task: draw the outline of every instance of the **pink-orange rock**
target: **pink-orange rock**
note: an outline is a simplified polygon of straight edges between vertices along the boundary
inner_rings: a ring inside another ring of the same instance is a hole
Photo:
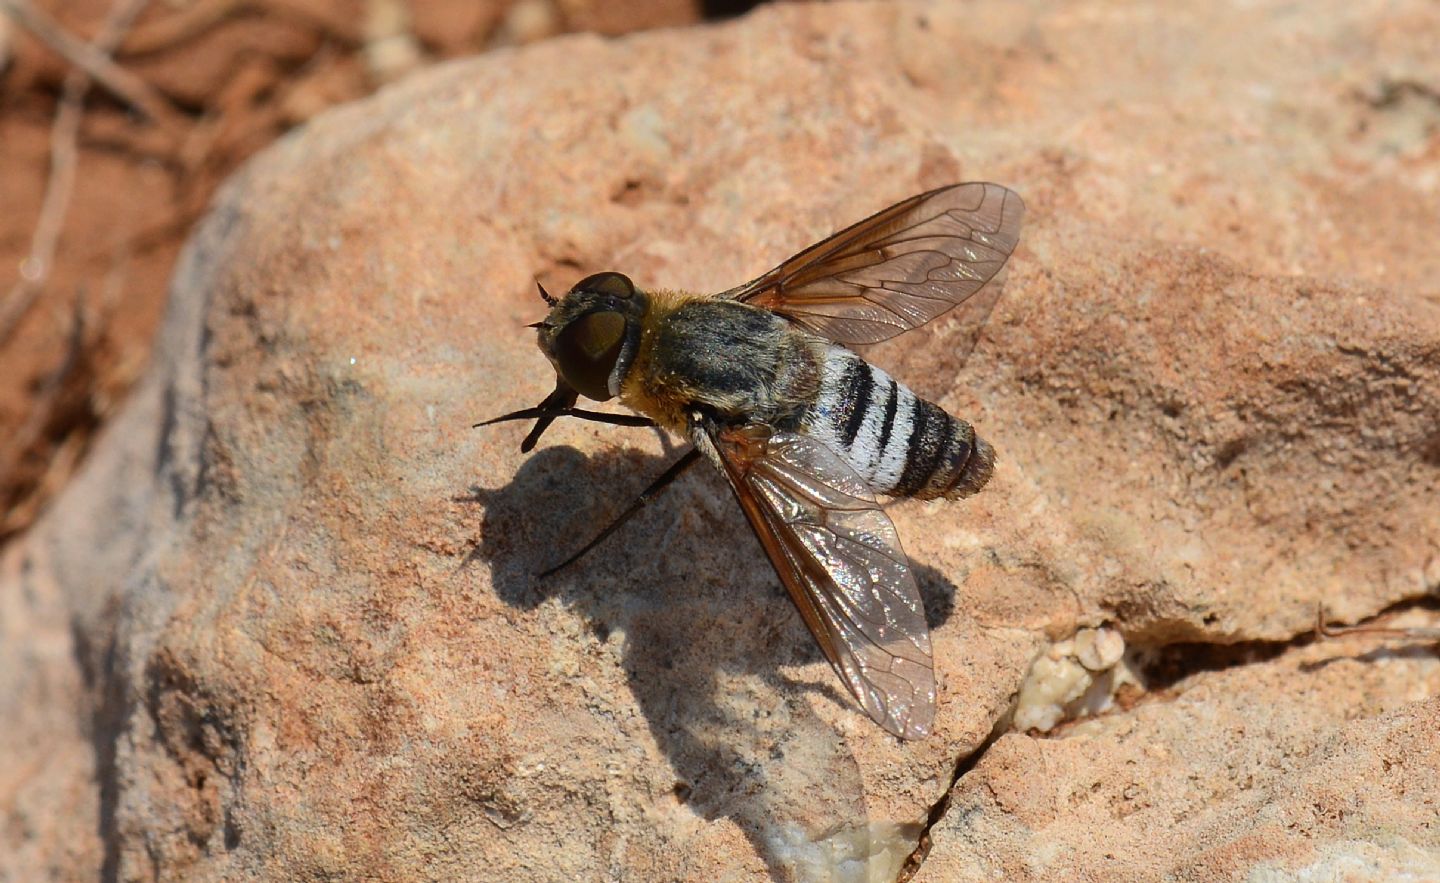
[[[1378,647],[1375,638],[1357,636],[1295,649],[1270,662],[1196,675],[1176,685],[1178,696],[1159,695],[1129,711],[1078,724],[1050,740],[1012,733],[1001,737],[956,788],[946,814],[932,831],[933,847],[914,883],[991,880],[1040,881],[1085,879],[1210,881],[1239,879],[1386,880],[1440,878],[1440,738],[1440,658],[1424,642]]]
[[[3,563],[0,713],[23,724],[0,732],[0,841],[17,874],[132,878],[881,879],[894,875],[963,758],[1004,718],[1031,661],[1049,641],[1107,622],[1134,646],[1289,639],[1309,631],[1318,602],[1348,621],[1422,595],[1440,583],[1440,308],[1421,295],[1440,258],[1416,243],[1440,166],[1440,148],[1405,129],[1388,148],[1337,122],[1431,112],[1356,97],[1387,76],[1434,77],[1440,64],[1417,34],[1440,17],[1418,1],[1382,19],[1337,4],[1334,17],[1267,6],[1161,15],[1085,2],[1024,11],[1007,4],[778,6],[725,26],[620,39],[565,38],[434,70],[318,120],[253,163],[226,191],[188,250],[154,371],[73,486]],[[717,290],[749,277],[840,225],[906,195],[956,178],[1001,180],[1023,193],[1031,210],[1008,290],[971,361],[958,365],[951,321],[874,350],[872,358],[980,427],[1001,453],[993,483],[972,502],[891,507],[931,611],[942,698],[934,737],[900,745],[855,710],[816,651],[718,476],[696,472],[578,566],[543,582],[530,576],[585,539],[673,457],[673,442],[644,431],[563,422],[526,458],[517,427],[470,430],[472,421],[539,400],[553,380],[524,325],[541,315],[533,277],[561,290],[584,273],[615,266],[645,284]],[[1336,736],[1337,769],[1367,769],[1393,723],[1430,713],[1394,704]],[[1420,844],[1418,791],[1377,808],[1391,829]],[[930,853],[936,866],[970,846],[960,827]],[[1193,726],[1203,757],[1231,750],[1215,733]],[[1056,776],[1011,753],[1012,778]],[[1319,690],[1316,705],[1337,713],[1347,695]],[[1317,47],[1358,50],[1315,64]],[[1353,833],[1322,826],[1329,847]]]

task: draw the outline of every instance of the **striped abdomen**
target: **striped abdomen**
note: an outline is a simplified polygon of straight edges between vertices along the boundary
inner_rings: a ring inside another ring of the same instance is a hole
[[[976,435],[971,425],[923,399],[847,349],[829,345],[822,364],[820,393],[801,421],[805,431],[837,451],[876,492],[894,496],[910,496],[923,499],[967,497],[981,489],[993,472],[994,450]]]

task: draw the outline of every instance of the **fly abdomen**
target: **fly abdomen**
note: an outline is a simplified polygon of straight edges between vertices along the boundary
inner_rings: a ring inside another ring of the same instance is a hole
[[[940,497],[955,498],[970,496],[982,488],[993,472],[994,452],[990,445],[977,437],[970,423],[954,417],[932,403],[917,399],[906,447],[906,463],[898,482],[888,493],[897,496],[911,496],[923,499]]]
[[[981,489],[993,471],[994,449],[976,436],[971,425],[918,396],[844,347],[830,346],[824,358],[819,396],[804,418],[805,430],[838,452],[876,492],[894,496],[911,496],[923,499],[967,497]]]

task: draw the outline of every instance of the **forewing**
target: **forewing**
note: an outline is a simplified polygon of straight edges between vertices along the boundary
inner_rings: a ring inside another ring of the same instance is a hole
[[[871,491],[842,459],[822,443],[805,436],[757,427],[721,430],[710,439],[751,524],[806,623],[836,671],[867,713],[886,730],[904,738],[923,738],[932,726],[936,691],[929,634],[917,586],[893,524],[877,504]]]
[[[966,183],[945,187],[906,199],[806,249],[755,280],[721,295],[761,306],[785,316],[827,338],[846,345],[874,344],[926,323],[988,288],[996,296],[1003,281],[1001,271],[1017,243],[1025,206],[1017,194],[993,183]]]

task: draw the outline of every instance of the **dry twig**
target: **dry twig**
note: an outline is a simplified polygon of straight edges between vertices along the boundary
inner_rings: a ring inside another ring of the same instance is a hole
[[[46,15],[31,5],[29,0],[0,0],[0,11],[6,14],[74,66],[88,74],[91,78],[158,126],[176,134],[183,130],[182,114],[142,79],[119,66],[112,60],[110,54],[119,43],[118,39],[106,40],[102,49],[99,36],[91,44],[75,38]]]
[[[327,13],[323,6],[296,3],[285,0],[193,0],[165,17],[136,27],[117,49],[117,55],[123,57],[156,54],[198,38],[229,20],[249,14],[255,14],[291,22],[314,31],[326,40],[351,49],[361,44],[356,25],[343,17],[344,13]]]
[[[51,132],[51,168],[38,221],[33,234],[30,252],[21,265],[21,277],[13,286],[0,308],[0,346],[5,343],[39,296],[50,273],[58,241],[73,190],[78,153],[78,137],[85,97],[91,85],[90,72],[80,66],[67,75]],[[90,44],[81,44],[88,52],[107,57],[149,0],[116,0],[116,4],[106,22]],[[25,0],[0,0],[0,10],[14,15],[17,5],[29,9]],[[16,14],[16,21],[26,23]]]
[[[20,463],[25,454],[40,442],[61,404],[68,382],[83,362],[87,343],[87,334],[83,293],[77,293],[75,300],[65,355],[59,367],[43,380],[25,419],[14,434],[0,446],[0,464],[12,465]],[[20,529],[33,519],[40,496],[30,492],[8,511],[0,511],[0,537],[4,537]],[[48,467],[52,469],[63,467],[57,458],[52,457]],[[45,480],[43,476],[36,483],[43,486]]]
[[[11,48],[10,40],[11,26],[10,19],[4,16],[0,16],[0,72],[3,72],[10,60]]]
[[[150,54],[162,51],[192,39],[219,24],[245,6],[245,0],[197,0],[183,6],[167,17],[135,28],[117,48],[122,56]]]

